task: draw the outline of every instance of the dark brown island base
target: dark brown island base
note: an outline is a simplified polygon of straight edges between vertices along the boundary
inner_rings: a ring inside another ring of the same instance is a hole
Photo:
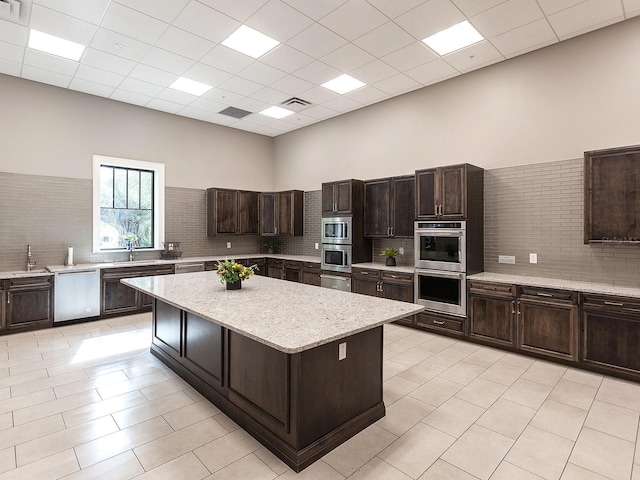
[[[345,441],[385,415],[382,391],[383,324],[414,314],[422,310],[419,305],[382,299],[263,277],[253,277],[242,285],[242,290],[228,291],[217,280],[215,272],[201,272],[192,274],[124,279],[124,283],[154,297],[152,352],[232,419],[297,472],[302,470]]]

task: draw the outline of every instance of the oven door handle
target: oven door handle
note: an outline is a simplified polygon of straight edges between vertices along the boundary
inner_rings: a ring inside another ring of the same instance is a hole
[[[415,276],[426,275],[442,277],[460,279],[464,279],[466,273],[456,272],[450,272],[437,270],[433,270],[415,269]]]
[[[459,230],[434,230],[430,229],[428,230],[416,230],[415,233],[416,236],[440,237],[462,237],[466,232]]]

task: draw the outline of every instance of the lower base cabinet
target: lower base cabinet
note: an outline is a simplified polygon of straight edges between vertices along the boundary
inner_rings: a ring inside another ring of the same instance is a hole
[[[415,322],[416,326],[422,329],[448,335],[463,336],[464,334],[465,318],[451,316],[428,311],[424,311],[415,316]]]
[[[468,307],[469,337],[478,340],[498,346],[509,347],[514,347],[516,341],[515,302],[515,287],[511,285],[471,281],[468,285]]]
[[[0,308],[0,322],[3,328],[2,333],[13,333],[51,327],[53,323],[53,276],[37,276],[16,278],[4,281],[3,292],[0,298],[3,304]]]
[[[351,276],[352,286],[352,292],[372,296],[380,297],[399,301],[410,302],[414,302],[414,291],[413,274],[409,273],[383,270],[368,269],[356,267],[353,267]],[[410,316],[393,322],[403,325],[413,327],[415,326],[415,316]]]

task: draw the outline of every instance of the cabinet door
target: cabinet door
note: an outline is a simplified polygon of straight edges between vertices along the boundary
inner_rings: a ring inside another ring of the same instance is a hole
[[[365,197],[364,220],[365,236],[370,237],[387,237],[391,236],[391,223],[390,214],[391,192],[391,183],[390,179],[379,179],[365,182]]]
[[[415,175],[416,179],[416,213],[418,218],[423,219],[437,218],[438,211],[437,210],[438,204],[436,200],[438,173],[436,169],[417,170]]]
[[[367,278],[359,277],[354,275],[352,278],[352,292],[372,296],[378,296],[379,285],[379,281],[377,277]]]
[[[335,193],[336,213],[341,214],[347,214],[352,212],[352,184],[351,180],[336,182]]]
[[[275,193],[260,193],[260,235],[265,236],[274,236],[278,234],[277,229],[277,223],[278,219],[277,212],[277,197]]]
[[[259,192],[247,191],[238,191],[238,234],[259,234],[260,231],[259,226],[260,211],[259,210]]]
[[[277,201],[278,205],[277,209],[278,215],[278,219],[277,223],[278,227],[277,231],[278,235],[293,235],[292,215],[293,201],[292,196],[292,192],[277,192]]]
[[[321,285],[320,270],[318,269],[303,269],[302,274],[302,283],[309,285],[319,286]]]
[[[334,192],[336,187],[336,183],[332,182],[328,183],[322,183],[322,214],[334,214],[336,208],[335,201],[335,197]]]
[[[440,192],[439,196],[442,207],[441,212],[443,218],[466,218],[466,174],[464,165],[459,165],[441,168]]]
[[[238,231],[237,198],[237,191],[232,190],[216,189],[215,192],[215,233],[219,235],[233,235]]]
[[[518,303],[518,316],[519,320],[518,331],[518,348],[524,350],[542,354],[553,357],[576,361],[578,357],[578,305],[544,303],[521,299]]]
[[[515,346],[515,300],[482,296],[470,295],[468,308],[470,329],[469,333],[470,337],[505,346]]]
[[[6,298],[7,294],[4,290],[0,290],[0,332],[4,330],[5,330],[6,326],[6,314],[5,316],[6,308]],[[0,288],[2,282],[0,280]]]
[[[413,284],[400,283],[396,283],[385,281],[382,285],[382,295],[384,298],[412,303],[414,300],[414,295]]]
[[[626,315],[615,312],[584,310],[583,315],[583,346],[580,359],[585,363],[605,367],[611,367],[615,370],[636,373],[640,373],[640,317],[636,315]]]
[[[41,325],[42,326],[51,326],[53,323],[52,312],[51,289],[51,284],[47,281],[38,286],[31,288],[18,289],[14,291],[10,289],[7,293],[6,316],[6,327],[10,329],[18,327]]]
[[[139,291],[120,283],[120,279],[126,276],[104,274],[102,284],[102,297],[101,314],[115,314],[132,313],[138,311],[139,299]]]
[[[415,176],[398,177],[391,179],[391,191],[393,196],[391,203],[392,208],[391,215],[391,233],[393,237],[414,238],[415,206]]]

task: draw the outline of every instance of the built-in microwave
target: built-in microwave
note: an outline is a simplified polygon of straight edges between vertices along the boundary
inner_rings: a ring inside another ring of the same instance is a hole
[[[415,268],[415,303],[422,305],[429,310],[442,313],[466,317],[467,312],[466,285],[466,274],[462,272],[452,272],[436,270],[428,270]]]
[[[351,259],[352,249],[351,245],[341,245],[337,244],[333,245],[329,244],[322,244],[321,263],[321,268],[324,270],[351,273]]]
[[[329,217],[327,218],[322,218],[321,225],[321,235],[322,243],[331,244],[352,244],[352,217]]]
[[[456,222],[437,222],[417,221],[415,225],[415,243],[414,247],[416,268],[461,272],[466,272],[466,222],[462,221]]]

